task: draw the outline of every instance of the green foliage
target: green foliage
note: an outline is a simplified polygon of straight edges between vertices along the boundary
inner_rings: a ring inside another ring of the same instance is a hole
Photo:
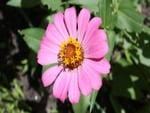
[[[100,0],[72,0],[72,2],[72,3],[81,5],[83,7],[90,9],[91,11],[96,13],[98,10],[98,1]],[[71,0],[70,0],[70,1],[71,1]]]
[[[107,33],[109,46],[110,50],[109,48],[109,52],[106,57],[109,61],[110,60],[113,53],[114,48],[117,35],[116,36],[115,32],[110,30],[111,31],[107,30]]]
[[[98,92],[99,91],[93,91],[91,95],[90,106],[90,112],[92,112],[92,110],[95,104],[96,99]]]
[[[7,5],[15,7],[19,7],[19,8],[23,7],[26,8],[30,8],[36,6],[40,4],[40,0],[9,0],[7,3]]]
[[[1,110],[0,108],[0,113],[29,113],[30,109],[27,105],[26,107],[28,107],[23,109],[19,107],[21,107],[21,105],[23,105],[23,101],[22,104],[21,104],[20,104],[23,99],[24,99],[24,95],[21,88],[21,84],[15,79],[14,79],[11,84],[11,90],[8,89],[1,86],[0,87],[0,106]]]
[[[114,10],[112,6],[112,0],[99,0],[98,7],[99,9],[97,15],[98,16],[102,18],[102,27],[106,29],[113,29],[117,21],[117,16],[115,12],[112,10]]]
[[[90,96],[84,97],[86,96],[81,95],[80,100],[78,104],[73,104],[73,109],[75,113],[86,113],[87,111],[88,105],[89,107],[90,100]]]
[[[44,34],[44,29],[38,28],[26,28],[28,29],[20,30],[19,32],[22,36],[23,34],[23,38],[27,45],[35,52],[37,52],[39,48],[41,39],[42,39],[42,37]]]
[[[53,11],[57,10],[61,10],[61,4],[62,6],[61,1],[62,0],[41,0],[42,4],[48,6],[48,9],[51,9]]]
[[[135,100],[139,100],[139,99],[143,98],[143,96],[142,92],[143,88],[148,88],[148,84],[147,83],[149,82],[146,82],[141,85],[142,81],[147,81],[145,77],[142,77],[145,75],[141,75],[141,73],[135,65],[129,64],[124,64],[126,65],[122,67],[123,64],[129,62],[127,61],[119,61],[119,63],[116,67],[114,66],[115,67],[114,72],[115,75],[113,79],[112,86],[112,91],[113,95],[120,96]],[[118,71],[115,72],[116,68]]]
[[[121,8],[119,9],[118,13],[118,16],[117,27],[123,30],[127,30],[129,32],[141,32],[143,29],[143,23],[144,19],[143,15],[140,14],[135,11],[133,11],[135,10],[128,7],[124,8],[119,7]],[[131,11],[132,9],[132,13]]]

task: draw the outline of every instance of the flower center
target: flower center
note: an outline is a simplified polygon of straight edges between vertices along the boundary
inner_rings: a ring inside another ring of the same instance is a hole
[[[73,70],[73,69],[78,67],[80,64],[81,66],[81,64],[83,60],[83,50],[80,44],[76,39],[69,37],[68,40],[64,41],[61,45],[60,47],[60,51],[58,55],[59,61],[59,63],[63,65],[64,67],[65,68],[69,68],[67,69]]]

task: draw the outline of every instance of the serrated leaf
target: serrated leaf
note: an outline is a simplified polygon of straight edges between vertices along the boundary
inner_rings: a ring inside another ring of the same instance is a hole
[[[41,0],[42,4],[48,6],[48,9],[50,9],[54,11],[56,10],[60,10],[61,8],[61,0]]]
[[[28,29],[20,30],[19,33],[24,36],[23,37],[24,40],[30,49],[31,48],[34,52],[38,53],[37,52],[39,48],[41,39],[44,34],[45,30],[41,28],[26,28]]]
[[[7,5],[15,7],[19,7],[19,8],[23,7],[24,8],[28,8],[36,6],[40,4],[40,0],[9,0],[7,3]]]

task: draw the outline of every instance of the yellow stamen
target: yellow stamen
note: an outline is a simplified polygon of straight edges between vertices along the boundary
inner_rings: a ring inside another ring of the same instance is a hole
[[[63,68],[67,68],[71,70],[78,67],[80,64],[81,66],[81,64],[83,60],[83,50],[79,42],[75,39],[71,37],[69,37],[68,40],[64,41],[60,46],[60,51],[58,56],[60,63],[61,64],[65,67]]]

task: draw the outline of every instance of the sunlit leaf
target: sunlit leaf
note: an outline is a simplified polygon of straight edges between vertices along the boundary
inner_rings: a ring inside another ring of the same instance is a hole
[[[129,92],[130,96],[131,99],[135,100],[137,98],[135,92],[136,92],[134,88],[132,87],[131,87],[126,90]]]
[[[36,6],[40,4],[40,0],[9,0],[7,3],[7,5],[15,7],[19,7],[19,8],[23,7],[24,8],[28,8]]]
[[[129,32],[142,32],[143,28],[143,26],[144,16],[135,10],[132,5],[132,2],[128,0],[122,0],[120,4],[119,3],[119,7],[117,11],[118,18],[117,22],[117,26],[119,29],[126,30]]]
[[[106,57],[109,61],[110,60],[112,55],[115,44],[116,39],[116,35],[114,31],[111,31],[107,30],[107,34],[109,46],[109,52]]]
[[[21,3],[22,0],[9,0],[7,3],[7,5],[17,7],[21,7],[22,6]]]
[[[19,32],[22,36],[23,34],[23,38],[26,43],[30,49],[31,48],[34,52],[38,53],[37,52],[39,48],[41,39],[44,34],[45,30],[44,32],[44,29],[40,28],[26,28],[28,29],[20,30]]]
[[[122,7],[122,9],[129,8],[134,8],[133,2],[130,0],[112,0],[115,1],[115,2],[118,6],[120,10]]]
[[[60,10],[61,8],[61,0],[41,0],[41,3],[44,5],[48,6],[48,9],[50,9],[54,11],[56,10]]]
[[[143,27],[143,32],[148,33],[146,34],[150,35],[150,28],[145,25]]]
[[[112,0],[99,0],[98,5],[99,10],[97,14],[97,15],[102,18],[102,27],[106,29],[113,29],[117,21],[117,16],[115,12],[113,12],[112,4]]]
[[[139,59],[141,63],[145,65],[150,67],[150,58],[145,57],[143,54],[143,53],[142,49],[136,49],[138,50],[137,53],[139,55]],[[148,52],[150,50],[145,50]]]
[[[98,1],[100,0],[69,0],[73,2],[72,3],[81,5],[82,7],[90,9],[90,11],[94,12],[94,13],[98,12]]]

